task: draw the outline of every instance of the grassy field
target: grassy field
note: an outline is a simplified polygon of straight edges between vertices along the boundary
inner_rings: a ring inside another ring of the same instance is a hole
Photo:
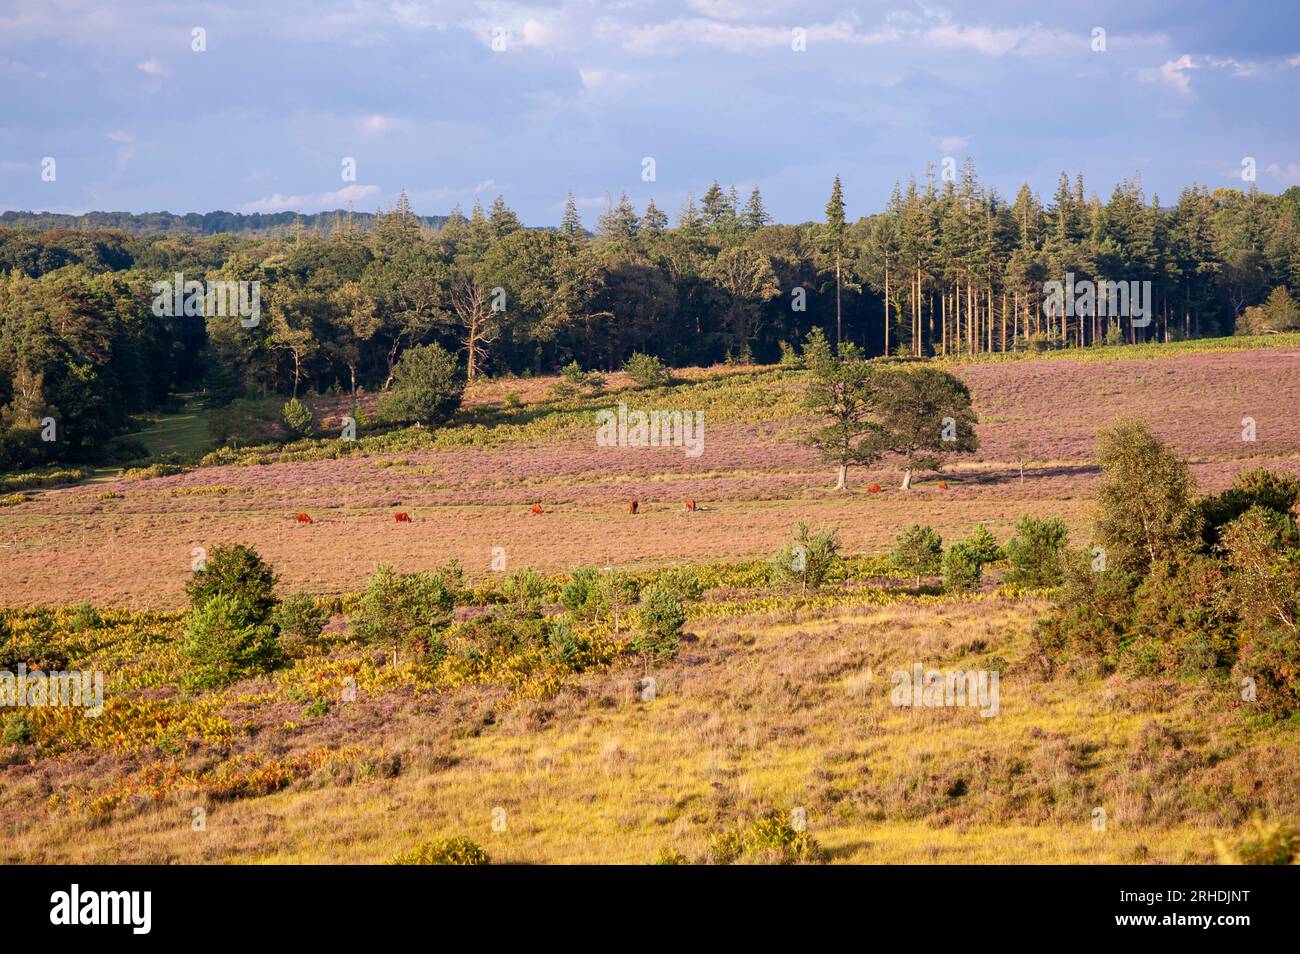
[[[1218,490],[1250,466],[1300,472],[1300,342],[1268,341],[1269,347],[1192,347],[1107,364],[1056,356],[953,364],[974,393],[982,448],[904,493],[888,466],[852,473],[849,493],[831,492],[833,474],[802,444],[801,371],[749,368],[685,371],[672,387],[640,392],[616,375],[603,396],[556,396],[546,378],[476,385],[454,428],[241,450],[172,476],[23,490],[23,499],[0,509],[0,595],[16,644],[39,633],[70,668],[105,672],[105,713],[94,720],[66,710],[34,710],[32,743],[0,746],[0,861],[13,862],[383,862],[428,840],[466,835],[504,863],[714,861],[724,840],[768,815],[805,818],[821,861],[856,862],[1200,863],[1217,861],[1216,839],[1232,840],[1255,820],[1300,820],[1300,735],[1294,722],[1262,722],[1225,682],[1045,673],[1032,634],[1047,600],[999,587],[996,571],[980,592],[963,597],[924,595],[888,573],[881,556],[904,526],[929,522],[952,541],[983,522],[1003,541],[1021,514],[1062,516],[1077,546],[1089,541],[1096,430],[1116,417],[1141,414],[1189,460],[1202,492]],[[648,670],[624,637],[594,634],[587,663],[574,671],[542,655],[428,665],[394,660],[348,641],[345,611],[378,562],[423,571],[458,557],[471,579],[457,609],[457,634],[499,597],[495,553],[549,574],[549,614],[562,576],[578,565],[629,567],[652,579],[666,566],[691,565],[707,583],[677,658]],[[305,587],[332,611],[327,647],[271,674],[196,695],[181,692],[184,591],[194,548],[236,541],[254,544],[281,577],[280,592]],[[769,588],[757,562],[775,552],[797,519],[838,529],[847,559],[830,587],[805,599]],[[705,412],[705,451],[596,447],[594,412],[622,401],[635,408]],[[1000,672],[998,715],[984,718],[976,708],[899,708],[890,701],[894,674],[916,666]],[[151,447],[193,450],[197,422],[183,415],[158,421]],[[327,429],[350,405],[337,400],[318,409]],[[73,606],[85,599],[99,607],[98,620]],[[1254,419],[1256,440],[1242,440],[1244,417]]]

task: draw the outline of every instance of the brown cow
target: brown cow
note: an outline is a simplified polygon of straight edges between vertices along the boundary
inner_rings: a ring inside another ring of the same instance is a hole
[[[543,514],[545,512],[539,503],[534,503],[530,509],[532,514],[537,515]]]
[[[869,485],[867,489],[869,493],[880,493],[882,489],[879,484],[874,483]]]
[[[695,501],[692,499],[687,499],[685,502],[684,508],[686,512],[695,512],[697,509]]]
[[[948,485],[946,481],[940,481],[938,485],[939,489],[944,490],[948,489]]]
[[[295,521],[299,523],[313,523],[312,519],[307,513],[296,513]]]
[[[638,513],[639,503],[636,499],[632,499],[629,504],[629,513],[634,515]]]
[[[394,514],[395,522],[411,522],[411,518],[409,514],[405,512],[399,512]]]

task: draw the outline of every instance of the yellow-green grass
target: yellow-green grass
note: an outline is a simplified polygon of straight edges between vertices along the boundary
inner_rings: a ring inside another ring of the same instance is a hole
[[[677,660],[654,668],[655,699],[645,701],[640,667],[629,663],[572,678],[554,697],[526,698],[468,685],[423,700],[395,696],[382,721],[335,706],[336,732],[382,761],[396,757],[401,769],[392,778],[355,770],[316,773],[273,795],[219,802],[177,790],[160,802],[126,803],[103,818],[56,812],[32,825],[43,797],[37,782],[8,780],[0,798],[9,819],[16,798],[30,814],[25,825],[6,824],[6,860],[380,863],[424,840],[466,834],[499,862],[649,863],[666,848],[707,861],[710,838],[769,810],[804,809],[809,830],[835,863],[1054,863],[1213,862],[1215,838],[1235,833],[1254,815],[1287,822],[1300,818],[1300,764],[1293,725],[1260,723],[1236,698],[1231,686],[1061,675],[1046,682],[1036,664],[1032,626],[1044,603],[987,596],[966,600],[788,609],[696,619]],[[891,674],[917,662],[934,669],[999,669],[1000,714],[986,719],[971,709],[901,709],[890,702]],[[270,752],[287,750],[307,726],[259,732],[255,745]],[[206,808],[206,831],[192,831],[193,807]],[[1098,807],[1106,812],[1105,830],[1095,830]]]

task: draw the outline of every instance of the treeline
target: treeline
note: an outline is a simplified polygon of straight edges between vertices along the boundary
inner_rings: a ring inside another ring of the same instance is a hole
[[[623,195],[587,231],[571,196],[558,229],[526,229],[501,197],[466,216],[457,208],[437,227],[413,214],[406,199],[370,219],[338,212],[280,235],[131,235],[115,230],[0,230],[0,468],[92,456],[136,410],[156,405],[177,389],[201,389],[215,405],[243,396],[388,389],[405,350],[435,343],[459,355],[466,375],[549,373],[576,362],[584,369],[616,369],[633,353],[651,354],[676,367],[728,360],[770,362],[817,327],[834,343],[855,342],[867,355],[987,352],[1230,333],[1241,323],[1255,333],[1300,325],[1289,293],[1300,278],[1300,187],[1279,195],[1190,187],[1170,209],[1126,182],[1104,204],[1065,177],[1049,205],[1024,186],[1012,204],[979,182],[969,163],[959,174],[899,187],[884,212],[849,223],[838,178],[822,222],[774,225],[757,188],[745,199],[715,183],[670,218],[651,201],[640,211]],[[1098,316],[1043,314],[1044,282],[1074,280],[1153,282],[1153,320],[1143,327]],[[155,315],[154,282],[172,283],[177,272],[187,281],[259,283],[260,314],[254,323],[229,315]],[[51,417],[61,427],[59,441],[35,440]]]
[[[162,234],[203,235],[230,233],[245,235],[264,233],[293,235],[300,231],[326,233],[342,218],[349,217],[357,227],[368,228],[379,214],[336,211],[306,214],[290,211],[271,213],[238,213],[223,211],[177,214],[164,211],[152,213],[104,212],[98,211],[74,215],[65,213],[6,211],[0,215],[0,227],[18,228],[42,231],[59,229],[90,231],[116,230],[131,236],[146,236]],[[446,222],[447,216],[419,216],[420,224],[436,229]]]

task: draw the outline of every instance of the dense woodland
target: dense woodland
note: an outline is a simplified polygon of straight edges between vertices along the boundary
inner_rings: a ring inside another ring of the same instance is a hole
[[[848,223],[837,178],[822,222],[774,225],[757,188],[745,199],[715,183],[670,218],[651,201],[639,213],[625,194],[586,229],[571,197],[558,229],[526,229],[503,199],[437,220],[417,218],[406,201],[371,217],[339,212],[284,224],[273,234],[136,234],[106,228],[0,228],[0,469],[95,457],[134,414],[160,406],[175,392],[197,390],[216,405],[250,394],[265,396],[385,389],[406,349],[435,342],[460,355],[466,375],[549,373],[575,361],[585,369],[616,369],[635,351],[656,355],[672,366],[776,360],[784,347],[820,327],[831,342],[854,342],[868,354],[951,355],[1284,330],[1300,326],[1288,289],[1300,286],[1300,187],[1279,195],[1189,186],[1171,208],[1133,182],[1120,184],[1105,203],[1065,175],[1046,204],[1025,185],[1011,203],[979,182],[969,161],[950,182],[932,175],[897,188],[883,212]],[[1151,281],[1155,319],[1146,328],[1093,316],[1047,316],[1042,306],[1045,281]],[[231,316],[155,316],[152,285],[179,272],[188,280],[260,282],[261,320],[250,329]],[[41,420],[53,417],[62,428],[58,442],[40,442]],[[220,227],[198,215],[186,233]]]

